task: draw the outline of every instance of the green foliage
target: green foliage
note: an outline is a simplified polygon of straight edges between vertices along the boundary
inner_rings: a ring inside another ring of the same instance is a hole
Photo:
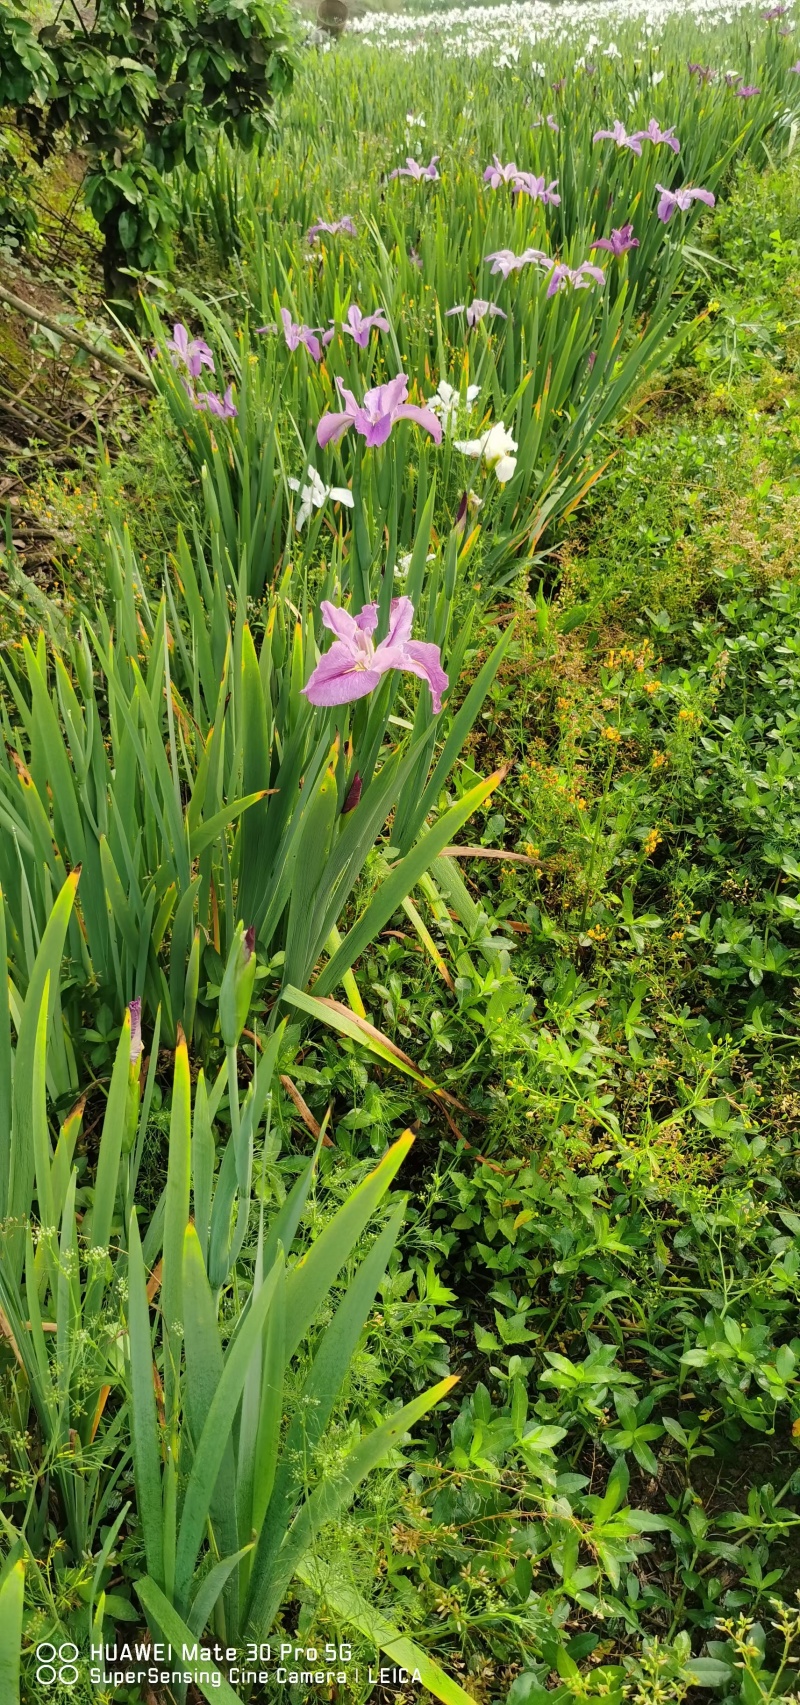
[[[153,6],[142,0],[100,0],[89,27],[79,15],[61,8],[54,21],[33,25],[23,15],[16,0],[6,0],[0,11],[0,107],[11,106],[31,131],[43,156],[61,131],[90,155],[85,197],[103,235],[106,285],[110,291],[124,285],[123,271],[157,271],[167,264],[175,221],[164,176],[182,162],[195,171],[202,163],[209,139],[223,133],[247,148],[270,130],[269,103],[288,85],[296,60],[295,31],[287,8],[254,0],[243,6],[235,0],[160,0]]]
[[[211,417],[187,391],[153,315],[157,391],[141,442],[102,474],[103,524],[78,528],[91,573],[62,600],[16,573],[22,643],[4,649],[0,929],[9,973],[0,992],[0,1471],[3,1477],[0,1667],[13,1697],[22,1629],[22,1690],[35,1699],[35,1644],[142,1628],[179,1644],[203,1631],[234,1644],[278,1630],[306,1646],[353,1641],[347,1696],[366,1705],[376,1647],[444,1702],[780,1705],[792,1697],[800,1407],[797,1006],[798,840],[797,333],[800,249],[786,40],[736,25],[710,39],[766,89],[747,113],[728,86],[687,84],[684,20],[655,82],[652,58],[625,70],[638,122],[682,110],[680,172],[719,189],[714,217],[681,241],[643,212],[667,153],[591,155],[592,130],[619,110],[621,69],[610,59],[557,92],[561,130],[534,124],[522,103],[545,96],[533,67],[472,66],[474,111],[463,64],[324,56],[298,82],[278,165],[221,144],[207,175],[172,185],[196,258],[235,258],[212,302],[168,284],[205,333],[238,413]],[[347,707],[315,712],[302,692],[322,646],[319,600],[388,608],[401,591],[452,677],[441,718],[404,674]],[[483,250],[530,239],[584,259],[609,195],[633,189],[645,239],[600,298],[548,294],[532,272],[498,286],[510,320],[457,331],[443,309],[484,289]],[[454,428],[436,450],[406,421],[375,451],[349,437],[321,461],[313,437],[339,377],[359,394],[404,366],[422,398],[444,377],[459,391]],[[439,185],[368,184],[357,238],[306,251],[299,239],[315,217],[348,210],[366,171],[404,146],[402,109],[422,103],[445,148]],[[459,513],[467,479],[453,441],[504,417],[520,445],[517,483],[482,473],[476,522]],[[520,207],[482,187],[479,170],[496,147],[563,178],[562,205]],[[288,303],[294,318],[337,325],[323,363],[253,329]],[[386,308],[392,331],[360,351],[340,328],[352,301]],[[295,520],[309,462],[354,499]],[[105,67],[120,111],[142,91]],[[253,1693],[221,1675],[208,1697]],[[387,1195],[401,1159],[409,1205]]]

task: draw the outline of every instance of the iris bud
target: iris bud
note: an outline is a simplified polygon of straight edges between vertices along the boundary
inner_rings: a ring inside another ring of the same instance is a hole
[[[255,930],[252,926],[246,930],[242,921],[238,924],[230,951],[220,991],[219,1002],[220,1028],[225,1048],[236,1047],[247,1018],[253,993],[256,968],[255,941]]]

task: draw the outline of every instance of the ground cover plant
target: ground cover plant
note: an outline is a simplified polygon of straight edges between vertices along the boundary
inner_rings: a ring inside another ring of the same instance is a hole
[[[162,159],[156,195],[182,245],[114,336],[131,387],[73,474],[35,453],[11,463],[2,591],[0,1122],[0,1673],[8,1699],[442,1700],[780,1705],[796,1698],[800,1407],[797,988],[800,605],[796,576],[800,255],[797,47],[791,13],[566,13],[527,7],[367,18],[333,51],[309,44],[268,146],[242,149],[224,137],[187,169]],[[90,1655],[150,1640],[218,1648],[149,1677],[149,1662]],[[21,491],[28,514],[64,546],[38,576],[16,527]],[[38,253],[11,180],[8,256]],[[8,259],[8,289],[18,300],[23,269]],[[38,170],[9,128],[10,156]]]

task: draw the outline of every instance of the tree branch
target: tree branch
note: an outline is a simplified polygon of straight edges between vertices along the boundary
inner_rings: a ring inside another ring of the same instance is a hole
[[[0,285],[0,301],[27,318],[51,331],[64,340],[79,346],[99,361],[115,369],[133,381],[153,391],[157,388],[150,374],[143,368],[136,368],[114,353],[92,342],[73,329],[55,321]]]

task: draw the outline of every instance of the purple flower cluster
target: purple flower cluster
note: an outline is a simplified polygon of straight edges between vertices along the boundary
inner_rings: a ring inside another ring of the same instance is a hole
[[[209,345],[201,338],[190,338],[187,328],[181,323],[175,323],[173,330],[173,337],[167,340],[167,347],[170,351],[172,363],[175,368],[183,367],[190,377],[194,379],[199,378],[202,368],[206,367],[213,373],[214,361]]]
[[[517,194],[525,193],[534,200],[539,200],[544,205],[560,205],[561,197],[557,192],[558,188],[558,180],[552,180],[548,186],[544,176],[537,176],[529,172],[519,172],[512,185],[512,193]]]
[[[592,283],[605,284],[605,274],[601,268],[588,261],[584,261],[576,268],[571,268],[565,263],[556,263],[540,250],[528,249],[516,257],[511,250],[501,250],[486,256],[485,260],[492,263],[492,273],[501,273],[506,280],[513,271],[520,270],[523,266],[533,263],[540,265],[550,273],[547,296],[551,297],[567,286],[576,289],[589,288]]]
[[[700,201],[712,208],[715,206],[715,196],[709,191],[702,188],[685,186],[674,190],[659,184],[655,186],[660,198],[657,210],[657,216],[661,222],[666,224],[677,210],[684,212],[689,210],[693,202]]]
[[[227,419],[236,417],[238,412],[233,402],[232,385],[229,385],[222,398],[215,392],[207,391],[197,393],[192,399],[195,408],[201,412],[208,412],[220,419]]]
[[[237,414],[232,395],[232,385],[228,386],[223,397],[210,390],[197,391],[196,382],[204,367],[214,373],[214,359],[208,344],[201,338],[191,338],[186,327],[181,323],[176,323],[173,328],[173,336],[167,342],[173,366],[178,370],[182,383],[193,406],[199,412],[208,412],[221,419],[234,418]]]
[[[546,293],[548,298],[553,296],[566,286],[576,289],[590,288],[593,283],[605,284],[605,275],[604,270],[586,260],[574,269],[563,263],[556,265],[553,270]]]
[[[491,270],[493,274],[501,274],[506,280],[513,271],[521,270],[527,264],[535,263],[549,268],[552,264],[551,260],[544,252],[534,248],[528,248],[517,257],[511,249],[503,249],[491,253],[485,256],[485,262],[492,262]]]
[[[284,336],[287,348],[293,352],[302,345],[306,348],[314,361],[320,362],[322,354],[322,349],[320,341],[321,328],[312,328],[300,323],[293,322],[290,310],[282,306],[280,313]],[[259,333],[277,329],[273,327],[262,327],[257,329]]]
[[[346,319],[342,323],[342,331],[352,337],[357,346],[363,349],[369,345],[369,334],[372,329],[388,332],[391,328],[382,309],[365,316],[362,311],[355,303],[348,308]],[[325,332],[322,340],[325,347],[331,342],[335,334],[335,322],[331,320],[331,330]]]
[[[496,189],[502,184],[511,184],[518,174],[518,168],[515,161],[510,162],[504,166],[500,161],[498,156],[493,154],[493,164],[485,169],[483,176],[483,181],[488,183],[492,189]]]
[[[312,243],[318,240],[321,234],[335,235],[339,234],[356,235],[356,229],[353,219],[349,216],[345,216],[338,220],[331,222],[319,221],[310,227],[307,233],[307,240]]]
[[[280,312],[285,341],[289,350],[293,351],[302,345],[306,347],[313,360],[317,362],[321,360],[323,347],[327,347],[335,336],[336,320],[330,319],[330,329],[323,332],[321,327],[312,328],[303,324],[293,322],[290,310],[281,307]],[[359,347],[366,348],[369,342],[370,329],[389,331],[390,327],[383,311],[379,310],[369,315],[364,315],[358,305],[352,304],[348,309],[346,318],[342,325],[342,331],[351,336]],[[275,333],[279,329],[274,323],[256,328],[258,334]]]
[[[399,177],[407,177],[416,181],[426,180],[439,180],[437,164],[441,156],[433,155],[427,167],[422,167],[412,156],[407,156],[405,166],[394,169],[389,175],[390,181]]]
[[[473,329],[487,314],[491,317],[500,317],[507,319],[505,312],[496,304],[483,299],[475,298],[470,305],[458,305],[446,310],[446,317],[451,317],[462,313],[466,313],[466,321],[468,329]]]
[[[482,179],[494,189],[504,184],[510,185],[514,194],[524,193],[545,205],[559,205],[561,199],[558,193],[558,180],[553,180],[548,184],[544,176],[537,176],[530,172],[520,170],[513,161],[503,165],[495,153],[492,164],[486,168]]]
[[[590,249],[602,249],[617,257],[632,249],[640,246],[639,240],[633,234],[633,225],[629,223],[619,228],[612,229],[609,237],[604,237],[596,240],[590,245]]]
[[[666,145],[677,155],[680,150],[680,144],[674,133],[674,126],[663,131],[655,119],[651,119],[648,128],[629,134],[621,120],[614,120],[612,129],[598,130],[593,137],[593,142],[608,139],[613,141],[617,147],[626,147],[638,156],[642,155],[642,143],[649,140],[654,146]]]

